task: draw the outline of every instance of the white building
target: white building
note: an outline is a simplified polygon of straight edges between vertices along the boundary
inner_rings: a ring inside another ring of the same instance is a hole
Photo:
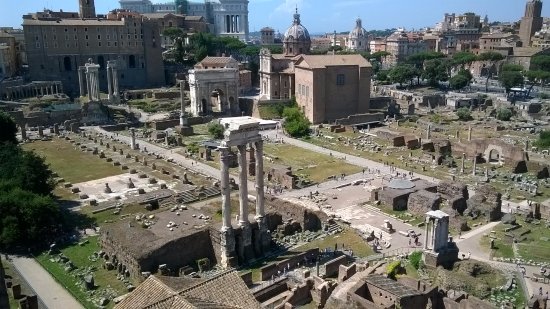
[[[228,36],[237,38],[243,41],[249,41],[248,0],[204,0],[204,2],[193,1],[177,1],[158,4],[154,4],[149,0],[119,0],[121,8],[141,13],[176,13],[194,16],[203,16],[209,24],[213,24],[214,28],[214,34],[221,36]],[[178,8],[178,5],[182,5],[186,8]],[[177,5],[175,3],[182,3]]]
[[[213,114],[224,114],[226,115],[239,114],[238,98],[239,90],[238,91],[239,75],[238,62],[231,57],[207,57],[197,64],[193,70],[189,70],[189,81],[191,105],[191,114],[195,116]]]

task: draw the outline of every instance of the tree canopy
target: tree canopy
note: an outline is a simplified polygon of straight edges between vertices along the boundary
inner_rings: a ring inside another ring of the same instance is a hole
[[[516,87],[522,87],[524,82],[522,71],[523,67],[519,65],[513,64],[506,64],[502,66],[499,76],[499,81],[501,85],[505,88],[507,93],[509,92],[511,88]]]
[[[466,121],[471,120],[471,111],[466,107],[462,107],[458,109],[457,108],[456,115],[458,116],[459,120]]]
[[[310,122],[299,108],[295,105],[291,106],[285,107],[283,111],[284,123],[284,129],[290,136],[295,137],[304,137],[309,135],[310,129]]]
[[[408,64],[401,64],[394,67],[388,72],[388,76],[393,83],[399,83],[401,87],[403,83],[411,81],[416,75],[416,71],[414,67],[412,65]]]
[[[16,123],[10,115],[4,112],[0,112],[0,143],[7,142],[17,143],[16,135],[17,131]]]
[[[428,83],[432,86],[438,86],[440,81],[447,81],[449,78],[449,62],[444,59],[433,59],[425,62],[424,68],[423,77],[428,80]]]
[[[222,139],[224,136],[224,129],[223,125],[218,122],[217,122],[214,121],[209,124],[208,125],[208,131],[211,136],[215,139]]]

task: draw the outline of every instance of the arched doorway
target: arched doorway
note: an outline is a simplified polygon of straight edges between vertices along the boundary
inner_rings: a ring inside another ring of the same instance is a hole
[[[71,71],[72,69],[72,65],[71,60],[69,56],[65,56],[63,60],[64,66],[64,70],[67,71]]]
[[[489,153],[489,163],[496,163],[500,162],[500,153],[495,149],[491,149]]]
[[[201,101],[200,112],[200,113],[205,114],[208,112],[208,108],[207,104],[208,106],[207,100],[203,98]]]
[[[237,110],[236,106],[235,105],[235,101],[234,97],[230,96],[232,97],[229,97],[229,110],[232,114],[232,112]]]
[[[216,89],[212,91],[210,101],[211,108],[212,112],[219,112],[223,111],[224,95],[223,91],[219,89]]]
[[[129,58],[129,68],[136,68],[136,59],[134,55],[130,55]]]

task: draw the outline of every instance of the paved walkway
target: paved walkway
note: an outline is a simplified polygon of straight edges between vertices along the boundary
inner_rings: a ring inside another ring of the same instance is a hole
[[[33,258],[10,256],[11,262],[21,275],[28,283],[34,291],[40,298],[47,308],[55,309],[58,308],[67,308],[74,309],[85,308],[63,287],[39,264]]]
[[[146,148],[148,153],[155,153],[166,159],[172,158],[176,164],[185,167],[205,176],[214,178],[215,179],[220,179],[221,175],[219,169],[213,167],[191,158],[187,158],[183,155],[176,153],[177,149],[167,149],[141,139],[136,138],[136,143],[139,144],[141,153]],[[99,127],[85,127],[84,129],[89,131],[91,130],[117,140],[125,144],[130,145],[131,141],[131,136],[122,135],[104,130]],[[248,188],[249,194],[255,193],[255,182],[248,180]],[[238,175],[229,175],[234,179],[237,184],[240,184]]]

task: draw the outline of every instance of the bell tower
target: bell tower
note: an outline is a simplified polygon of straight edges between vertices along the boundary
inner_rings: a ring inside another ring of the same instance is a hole
[[[95,5],[94,0],[79,0],[79,17],[82,18],[87,19],[96,18],[95,7]]]

